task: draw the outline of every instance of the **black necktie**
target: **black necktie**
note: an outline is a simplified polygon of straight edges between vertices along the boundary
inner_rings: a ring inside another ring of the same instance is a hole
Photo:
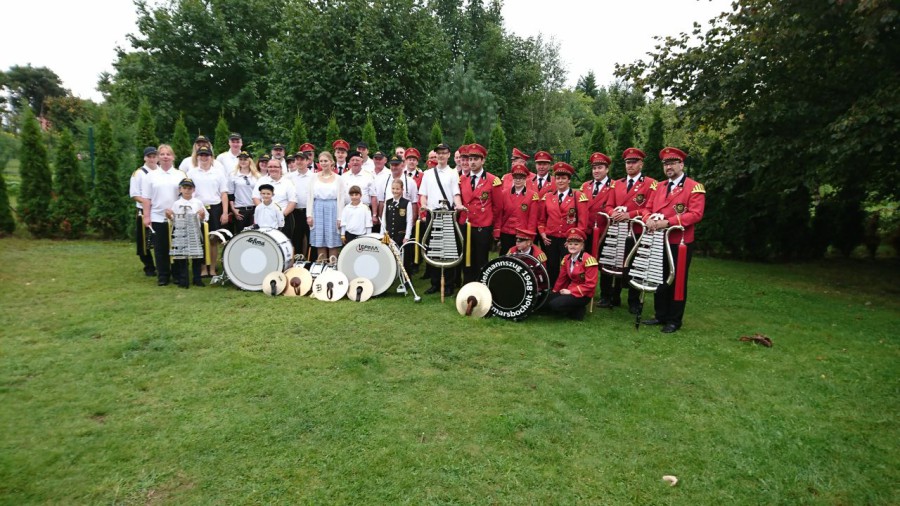
[[[558,196],[558,201],[561,203],[563,200],[565,194],[563,193],[559,193]]]
[[[627,186],[626,192],[630,191],[633,185],[634,180],[630,178],[629,178]]]
[[[596,196],[599,191],[600,187],[600,182],[598,181],[596,181],[594,185],[593,197],[594,196]]]
[[[472,191],[474,191],[476,186],[477,180],[478,179],[477,176],[470,176],[470,180],[471,186]]]
[[[670,193],[674,185],[675,184],[671,181],[670,181],[667,186],[667,194],[665,195],[669,196]]]
[[[538,188],[539,190],[542,189],[543,183],[544,181],[542,177],[538,177]]]

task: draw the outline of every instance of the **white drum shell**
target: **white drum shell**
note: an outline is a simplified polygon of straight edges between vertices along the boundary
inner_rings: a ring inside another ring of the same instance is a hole
[[[374,289],[373,295],[378,295],[386,291],[394,284],[397,274],[397,264],[394,255],[389,246],[381,242],[382,234],[370,234],[356,238],[342,249],[338,258],[337,266],[338,270],[346,275],[349,280],[360,277],[368,279],[372,282]]]
[[[238,234],[227,243],[223,255],[223,266],[229,280],[241,289],[252,291],[262,291],[265,276],[274,271],[282,272],[291,266],[291,261],[293,257],[293,248],[291,242],[283,233],[276,229],[264,229],[244,231]]]

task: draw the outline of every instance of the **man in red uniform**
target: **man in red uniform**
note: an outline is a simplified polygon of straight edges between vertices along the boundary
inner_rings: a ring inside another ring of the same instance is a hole
[[[590,198],[588,207],[589,211],[587,226],[587,242],[586,247],[594,258],[599,258],[600,240],[604,236],[608,226],[607,205],[612,196],[615,184],[608,176],[608,172],[611,161],[610,157],[603,153],[596,152],[591,155],[589,160],[592,172],[592,179],[582,184],[581,191]],[[597,306],[607,308],[612,307],[612,298],[613,275],[600,271],[600,300]],[[603,212],[606,216],[599,214]]]
[[[494,232],[500,230],[500,214],[504,196],[500,179],[484,170],[483,166],[487,151],[484,147],[478,144],[468,145],[469,175],[460,179],[460,194],[463,205],[468,209],[468,213],[460,213],[466,216],[467,226],[472,227],[469,234],[464,228],[464,234],[470,241],[466,248],[471,251],[471,257],[467,258],[469,265],[463,268],[463,284],[480,279],[483,266],[488,262],[489,254],[493,244]]]
[[[519,164],[526,166],[527,171],[527,161],[531,157],[514,147],[512,150],[512,156],[511,167],[513,167]],[[503,189],[508,190],[512,185],[513,174],[510,168],[510,171],[503,175],[502,179]],[[530,171],[528,175],[532,175]]]
[[[546,193],[555,189],[554,181],[549,171],[552,163],[552,157],[547,151],[538,151],[535,155],[535,165],[537,174],[530,178],[530,183],[537,192],[539,197],[543,197]]]
[[[548,270],[550,285],[555,282],[559,273],[559,263],[566,250],[565,245],[568,232],[571,228],[577,228],[583,232],[587,229],[588,209],[588,198],[579,191],[571,189],[569,185],[575,169],[565,162],[559,162],[554,165],[555,191],[546,193],[542,199],[538,221],[538,230],[545,246],[548,259]]]
[[[655,180],[642,174],[644,152],[631,146],[622,152],[625,161],[626,177],[615,182],[615,186],[612,190],[613,195],[607,202],[607,213],[611,215],[614,222],[619,222],[642,216],[643,209],[647,206],[653,195],[657,184]],[[637,315],[640,303],[640,291],[629,286],[628,298],[629,312]],[[619,306],[621,302],[621,286],[612,290],[611,301],[611,306]],[[639,237],[643,228],[635,223],[632,227],[633,236]],[[634,241],[630,235],[626,242],[626,251],[631,251],[634,245]],[[628,279],[626,271],[625,279]]]
[[[512,254],[526,254],[535,257],[546,269],[546,262],[547,258],[544,252],[537,246],[533,244],[533,239],[535,235],[534,229],[528,228],[517,228],[515,235],[515,244],[505,252],[507,255]]]
[[[582,230],[575,228],[568,231],[566,246],[568,253],[563,259],[559,267],[560,271],[559,277],[554,284],[547,303],[550,311],[566,315],[575,320],[584,320],[585,308],[594,294],[598,278],[598,261],[583,249],[586,236]]]
[[[663,325],[661,332],[666,333],[673,333],[681,328],[686,303],[688,274],[693,251],[694,231],[695,224],[702,220],[705,206],[705,186],[684,175],[684,160],[687,156],[681,149],[666,146],[660,153],[664,171],[668,180],[660,183],[652,200],[643,211],[643,219],[649,231],[662,230],[670,226],[679,225],[684,226],[684,231],[673,231],[668,238],[676,267],[676,278],[672,286],[663,284],[658,287],[654,295],[655,317],[642,322],[647,325]],[[663,280],[669,276],[668,262],[663,262]],[[679,247],[683,241],[685,247]]]
[[[348,169],[347,156],[349,149],[349,143],[341,138],[333,142],[332,146],[335,158],[335,166],[334,171],[340,176]]]
[[[310,143],[303,143],[298,149],[299,152],[302,152],[307,155],[308,161],[308,169],[314,173],[320,170],[317,163],[315,162],[316,158],[315,153],[315,146]]]
[[[500,252],[506,251],[515,246],[518,229],[525,229],[534,231],[537,224],[538,213],[540,205],[540,200],[534,189],[527,187],[526,182],[530,174],[525,164],[515,164],[511,172],[513,183],[511,187],[502,189],[503,197],[501,207],[500,228],[494,230],[495,237],[500,239]]]
[[[418,169],[418,164],[421,157],[419,152],[416,148],[410,147],[405,150],[406,172],[407,177],[414,179],[418,188],[420,188],[423,174],[423,172]]]

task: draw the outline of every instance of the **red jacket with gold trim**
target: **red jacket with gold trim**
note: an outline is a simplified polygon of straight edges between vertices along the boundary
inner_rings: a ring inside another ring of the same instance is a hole
[[[694,225],[702,220],[705,207],[705,189],[703,185],[685,175],[678,185],[673,186],[671,192],[666,196],[668,181],[659,182],[654,198],[643,211],[644,222],[652,214],[661,212],[670,225],[681,225],[685,227],[684,236],[684,243],[692,243],[694,239]],[[681,243],[682,231],[673,231],[668,237],[671,244]]]
[[[533,244],[528,252],[521,252],[527,254],[528,254],[534,257],[540,261],[542,265],[546,266],[546,262],[547,258],[545,253],[536,245]],[[514,246],[508,250],[507,255],[515,254],[519,252],[515,246]]]
[[[589,199],[588,211],[587,232],[592,233],[595,225],[597,225],[599,234],[604,233],[608,224],[608,220],[597,213],[601,212],[611,214],[607,209],[608,202],[612,197],[616,186],[616,182],[609,179],[599,189],[595,196],[594,193],[594,185],[595,181],[593,179],[582,184],[581,190]]]
[[[504,234],[514,235],[517,228],[535,230],[539,213],[540,199],[536,192],[526,186],[522,194],[518,194],[513,192],[512,188],[502,188],[502,196],[501,215],[500,219],[501,225],[500,232]]]
[[[561,203],[556,191],[548,193],[541,200],[540,212],[538,220],[538,231],[553,237],[566,237],[569,229],[578,228],[583,232],[587,233],[588,206],[588,197],[578,190],[570,189]]]
[[[616,181],[612,198],[608,199],[606,212],[611,215],[616,207],[622,206],[626,207],[629,218],[641,217],[643,209],[647,206],[652,199],[657,186],[657,181],[642,174],[634,184],[629,192],[627,188],[628,177]],[[642,229],[639,225],[634,227],[634,234],[639,235]]]
[[[462,176],[459,183],[461,200],[469,212],[460,214],[460,223],[465,223],[466,218],[474,227],[483,227],[494,226],[495,234],[499,237],[501,207],[503,202],[502,188],[500,179],[483,170],[474,189],[470,186],[472,175]]]
[[[598,262],[593,256],[586,252],[581,252],[579,257],[575,259],[574,263],[570,261],[571,254],[567,254],[561,262],[559,275],[552,291],[557,293],[564,289],[571,291],[573,296],[578,297],[593,297],[598,279]]]

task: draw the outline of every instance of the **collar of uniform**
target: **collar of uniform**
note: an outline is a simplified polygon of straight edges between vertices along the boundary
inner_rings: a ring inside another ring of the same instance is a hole
[[[477,173],[470,171],[469,173],[470,177],[474,177],[477,179],[478,179],[484,176],[484,171],[483,169]]]
[[[608,176],[603,179],[604,180],[599,181],[600,185],[603,186],[607,185],[609,181],[609,177]],[[597,182],[595,179],[594,181],[595,185]]]
[[[686,175],[683,172],[679,177],[674,180],[669,180],[673,187],[678,186],[682,183]]]
[[[557,191],[557,196],[563,195],[562,196],[563,199],[567,197],[570,191],[570,189],[567,189],[562,192]]]

